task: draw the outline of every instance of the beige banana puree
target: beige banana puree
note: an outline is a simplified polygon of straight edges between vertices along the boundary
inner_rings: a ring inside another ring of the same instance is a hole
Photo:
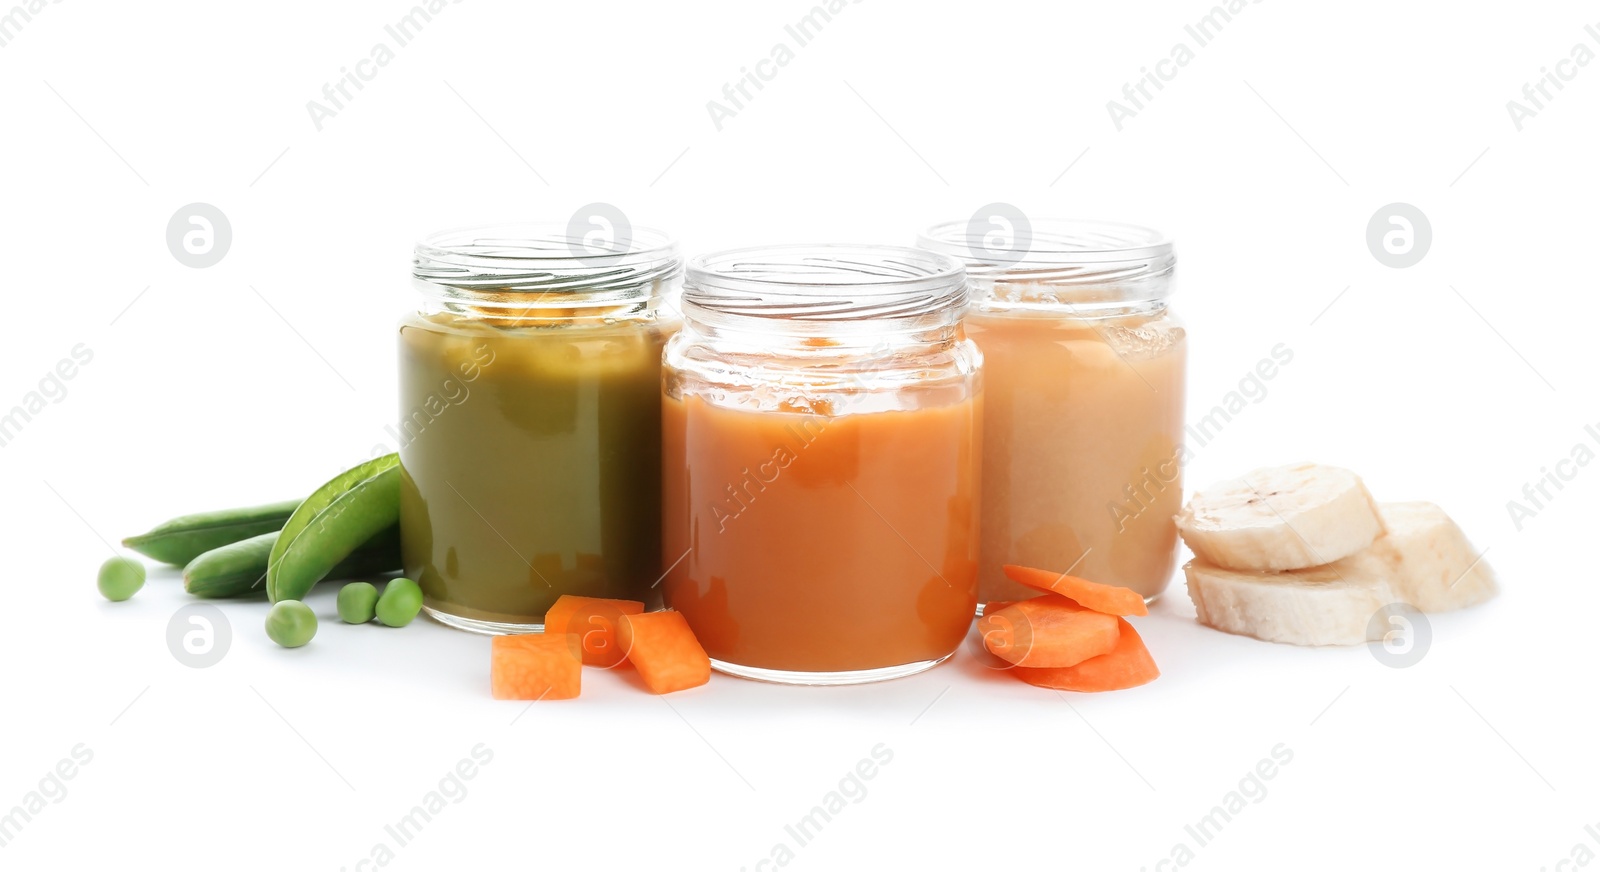
[[[919,234],[919,245],[962,259],[974,288],[965,328],[985,357],[979,602],[1020,599],[1037,593],[1004,577],[1004,564],[1020,564],[1127,587],[1151,599],[1164,590],[1175,567],[1177,532],[1173,518],[1182,501],[1186,334],[1167,306],[1176,265],[1169,236],[1145,227],[1114,222],[1031,218],[1007,203],[982,206],[969,220],[938,223]]]
[[[980,601],[1014,600],[1038,594],[1004,577],[1001,565],[1011,563],[1071,573],[1098,582],[1128,587],[1149,598],[1162,593],[1175,567],[1177,532],[1173,519],[1182,502],[1180,465],[1184,428],[1185,331],[1162,305],[1119,309],[1107,315],[1060,306],[1018,306],[975,307],[967,316],[967,332],[984,354],[986,395],[980,553]]]

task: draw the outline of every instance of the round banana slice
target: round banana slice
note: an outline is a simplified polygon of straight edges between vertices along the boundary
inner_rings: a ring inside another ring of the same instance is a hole
[[[1309,463],[1259,469],[1196,493],[1176,517],[1179,534],[1198,558],[1214,566],[1241,571],[1275,571],[1315,567],[1336,561],[1369,546],[1384,530],[1375,503],[1359,477],[1346,469]]]
[[[1379,513],[1386,531],[1371,546],[1328,567],[1346,577],[1385,576],[1399,599],[1424,612],[1439,612],[1476,605],[1495,596],[1498,590],[1497,577],[1481,553],[1475,550],[1461,529],[1439,506],[1426,502],[1379,503]]]
[[[1340,573],[1330,566],[1280,573],[1243,572],[1216,567],[1195,559],[1184,566],[1189,594],[1202,624],[1230,633],[1250,636],[1267,641],[1307,646],[1356,645],[1371,640],[1371,619],[1374,614],[1398,600],[1387,580],[1374,574]]]

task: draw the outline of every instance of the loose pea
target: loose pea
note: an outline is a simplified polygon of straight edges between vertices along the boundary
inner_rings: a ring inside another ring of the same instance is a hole
[[[142,563],[120,556],[114,556],[103,563],[98,572],[97,586],[101,594],[111,601],[116,602],[126,601],[141,589],[146,579],[146,570]]]
[[[367,582],[355,582],[346,584],[341,588],[337,597],[337,611],[342,621],[351,624],[363,624],[372,620],[375,615],[375,606],[379,599],[379,593],[375,586]]]
[[[391,627],[403,627],[410,623],[420,612],[423,600],[422,591],[416,582],[403,577],[390,580],[377,601],[375,610],[377,619],[382,623]]]
[[[265,625],[268,636],[282,647],[293,648],[305,645],[314,637],[317,629],[317,621],[312,609],[301,601],[283,600],[274,604],[267,615]]]

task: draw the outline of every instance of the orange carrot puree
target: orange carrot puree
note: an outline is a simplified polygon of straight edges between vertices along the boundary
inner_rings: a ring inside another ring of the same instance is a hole
[[[723,408],[693,396],[664,399],[664,558],[673,568],[663,582],[667,605],[681,611],[711,658],[738,665],[785,671],[826,672],[883,668],[942,658],[962,643],[976,605],[980,398],[930,408],[835,415]]]

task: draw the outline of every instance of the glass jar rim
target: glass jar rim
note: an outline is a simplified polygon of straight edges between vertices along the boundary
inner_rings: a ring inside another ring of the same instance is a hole
[[[1019,244],[997,249],[982,244],[986,237],[972,222],[952,221],[937,223],[923,230],[918,237],[918,246],[963,260],[970,269],[976,265],[1000,265],[1015,263],[1059,265],[1157,260],[1173,255],[1173,242],[1170,235],[1146,226],[1128,223],[1089,219],[1046,218],[1032,221],[1016,235],[1025,237]]]
[[[1160,306],[1173,292],[1173,271],[1178,263],[1170,236],[1149,227],[1117,221],[1051,218],[1026,221],[1018,212],[1010,226],[986,226],[977,219],[940,222],[917,234],[917,246],[962,260],[973,285],[973,303],[986,309],[1051,310],[1067,309],[1076,314],[1104,314],[1133,306]],[[1007,234],[993,237],[1002,228]]]
[[[658,296],[666,283],[682,275],[682,260],[676,241],[663,231],[642,227],[623,228],[619,237],[600,240],[578,235],[574,227],[553,222],[519,222],[461,227],[431,233],[417,242],[413,252],[412,283],[429,298],[521,307],[543,304],[553,307],[603,305]]]
[[[966,304],[969,292],[964,264],[942,253],[914,247],[876,244],[818,243],[753,246],[701,254],[689,260],[686,270],[683,299],[684,315],[704,314],[797,321],[850,321],[916,318],[945,311],[958,313]]]
[[[1171,295],[1176,259],[1171,236],[1143,225],[1100,220],[1045,218],[1009,227],[1010,234],[994,245],[987,229],[976,220],[943,222],[928,227],[917,236],[918,246],[953,257],[965,263],[978,302],[1046,306],[1081,305],[1110,310],[1121,304],[1158,302]]]

